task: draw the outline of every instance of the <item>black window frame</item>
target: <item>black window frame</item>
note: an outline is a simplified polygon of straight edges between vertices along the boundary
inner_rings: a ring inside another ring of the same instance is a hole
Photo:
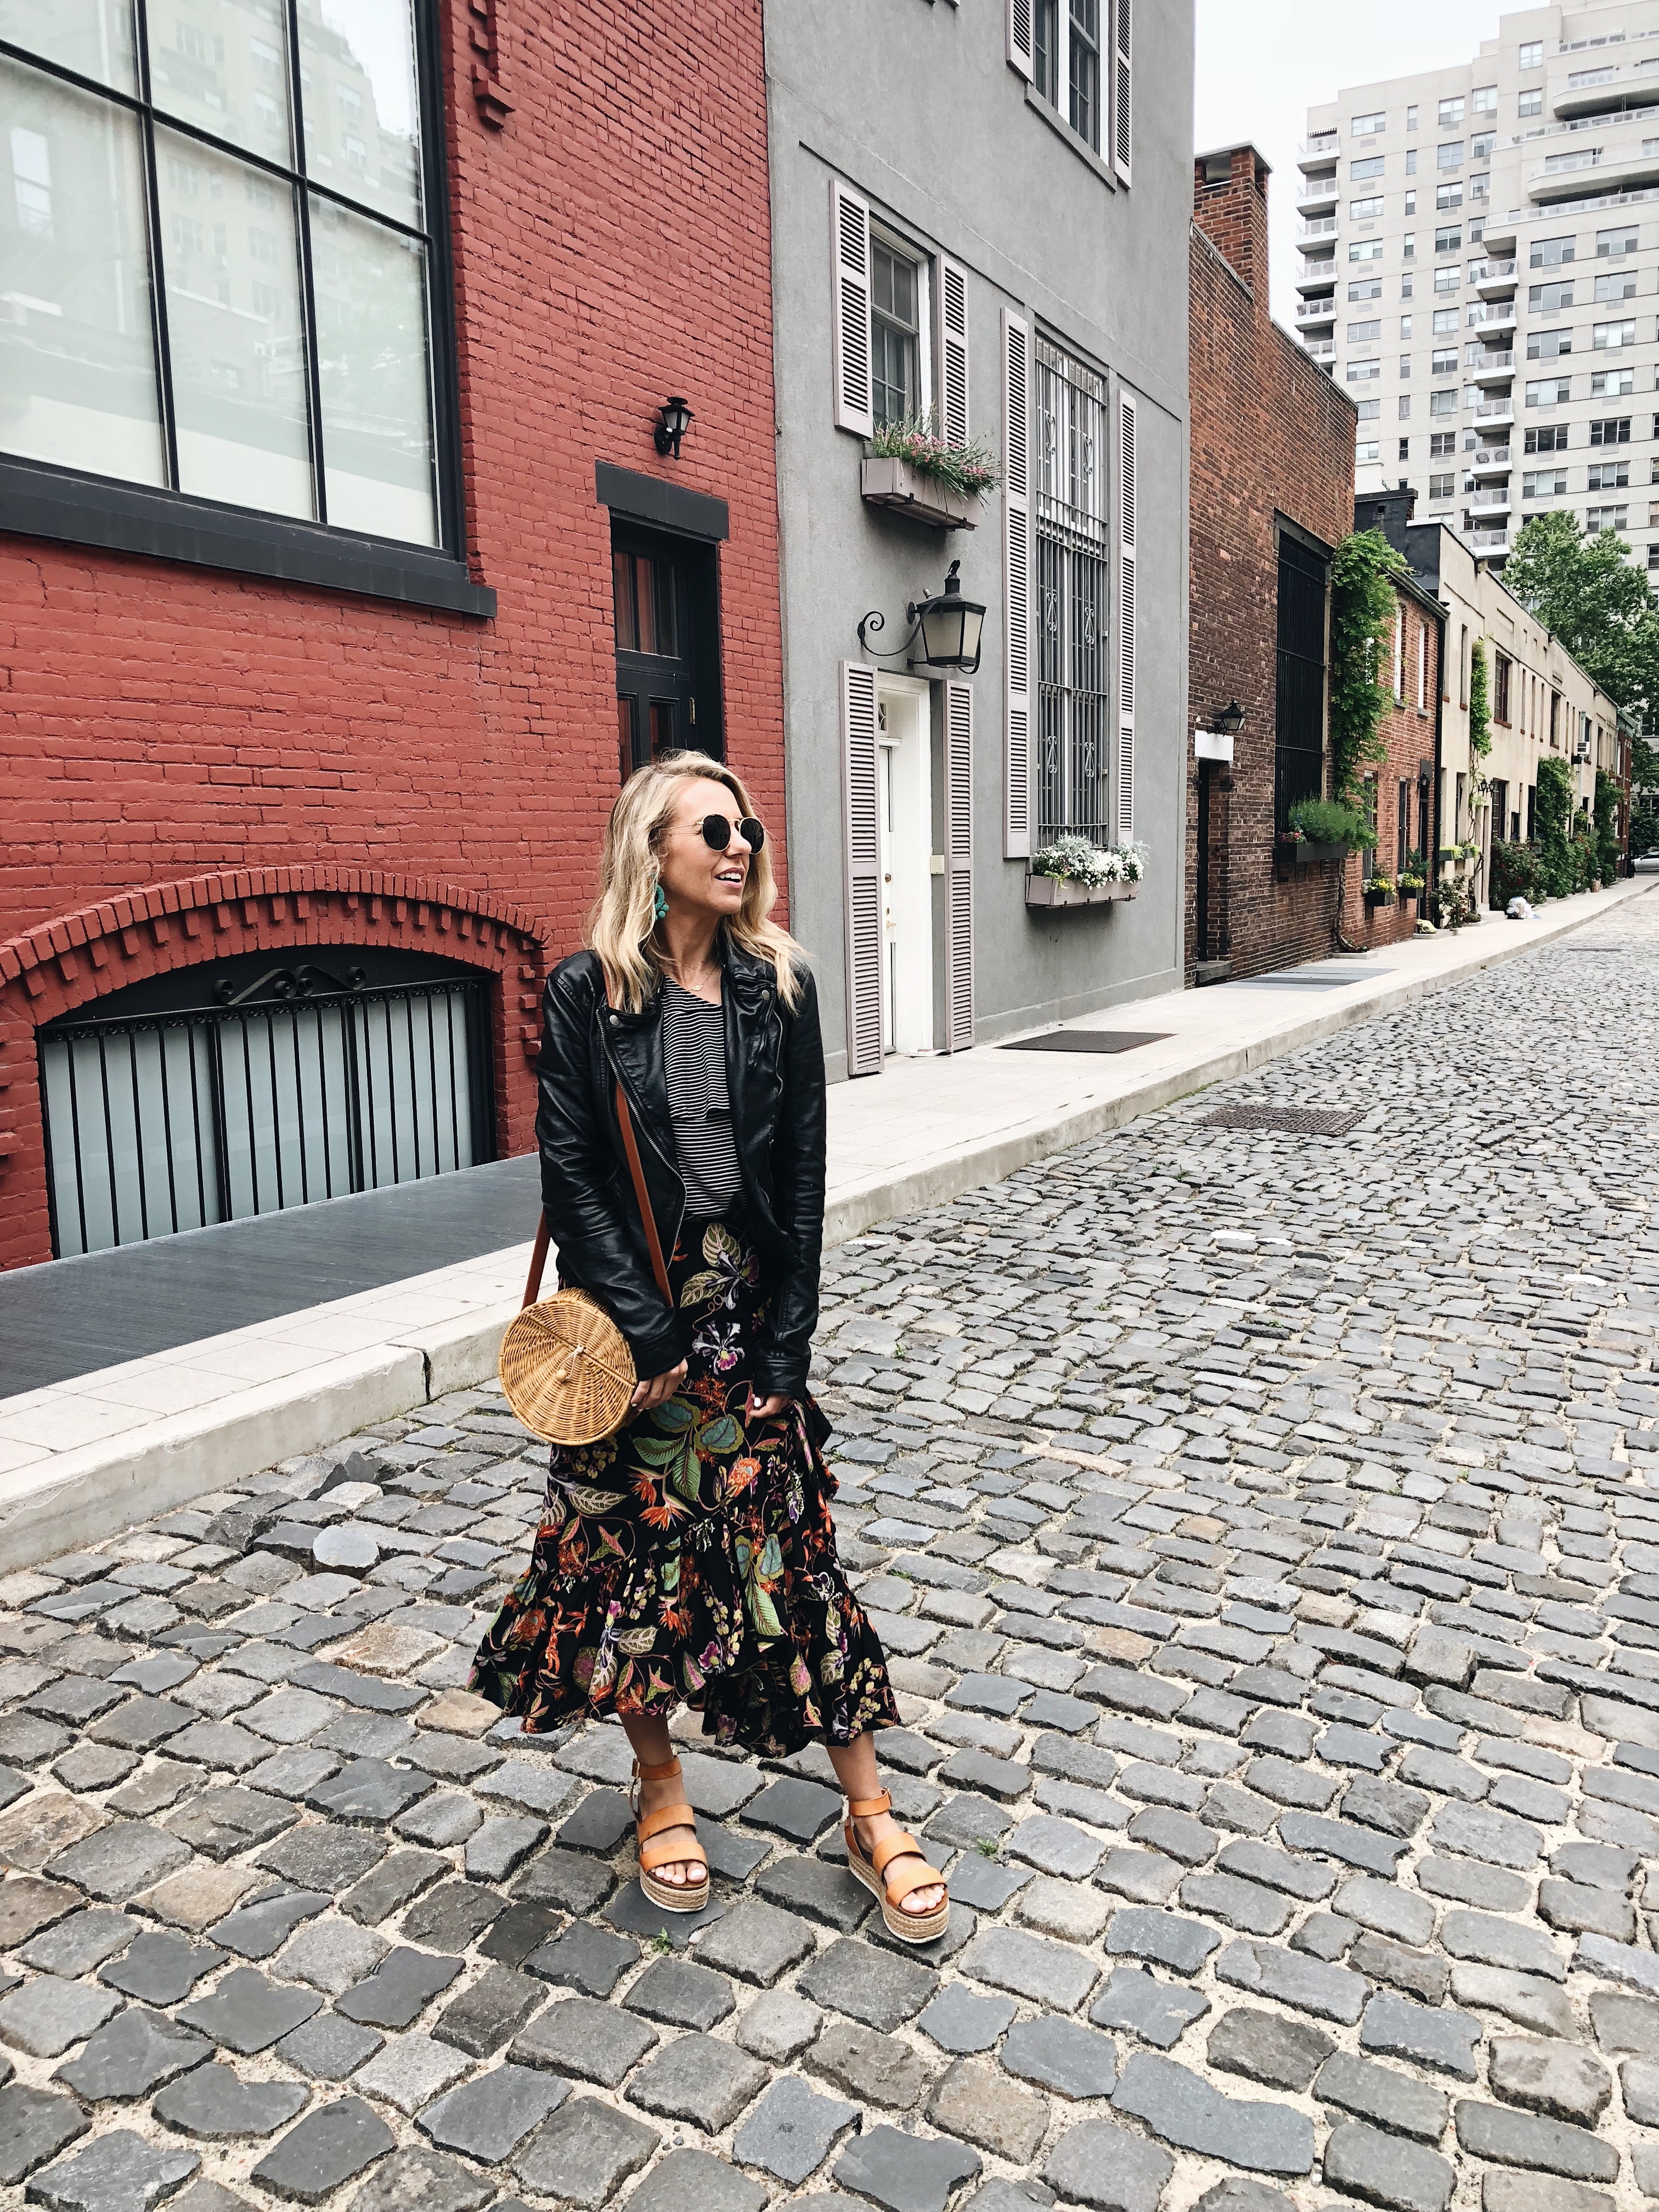
[[[496,612],[496,593],[472,580],[468,567],[443,89],[445,61],[437,0],[410,0],[416,54],[422,204],[427,221],[428,323],[436,502],[441,544],[431,548],[307,520],[271,514],[192,495],[0,452],[0,532],[328,588],[489,618]],[[164,279],[157,256],[154,140],[157,128],[214,149],[228,143],[183,118],[157,108],[150,95],[147,0],[133,0],[139,91],[116,88],[0,37],[0,56],[137,117],[143,142],[151,288],[158,347],[166,357]],[[316,332],[306,192],[353,210],[356,203],[306,177],[295,203],[313,413],[316,406]],[[247,167],[289,183],[291,169],[234,145],[231,155]],[[290,98],[298,110],[300,72],[296,14],[288,27]],[[374,219],[409,236],[412,227],[378,212]]]
[[[1285,517],[1275,517],[1275,596],[1274,823],[1277,832],[1288,829],[1290,808],[1302,799],[1324,796],[1328,732],[1329,640],[1329,591],[1333,550]],[[1300,716],[1305,741],[1309,706],[1316,702],[1316,742],[1296,742],[1293,726]],[[1287,572],[1297,579],[1301,605],[1291,605],[1284,589]],[[1319,611],[1317,657],[1309,649],[1315,626],[1309,617],[1316,597]]]

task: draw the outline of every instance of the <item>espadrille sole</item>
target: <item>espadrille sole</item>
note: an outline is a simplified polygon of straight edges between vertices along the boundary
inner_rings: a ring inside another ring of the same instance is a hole
[[[908,1913],[888,1901],[884,1882],[873,1866],[855,1850],[848,1850],[848,1870],[876,1896],[881,1905],[884,1922],[890,1934],[901,1942],[920,1945],[936,1939],[945,1932],[949,1919],[950,1902],[948,1893],[944,1903],[926,1915]],[[937,1877],[942,1886],[945,1879],[941,1874]]]

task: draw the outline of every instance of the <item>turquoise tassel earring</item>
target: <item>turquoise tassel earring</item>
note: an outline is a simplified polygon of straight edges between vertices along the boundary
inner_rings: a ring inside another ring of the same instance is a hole
[[[668,911],[668,902],[665,890],[659,882],[655,890],[653,911],[655,921],[660,922],[666,918]]]

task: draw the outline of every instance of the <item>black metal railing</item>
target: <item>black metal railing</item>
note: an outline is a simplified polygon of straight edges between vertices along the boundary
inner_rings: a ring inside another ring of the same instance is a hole
[[[148,1015],[64,1020],[40,1030],[39,1053],[55,1256],[84,1253],[454,1170],[494,1156],[487,981],[461,977],[366,990],[305,968],[275,972],[226,1006]]]

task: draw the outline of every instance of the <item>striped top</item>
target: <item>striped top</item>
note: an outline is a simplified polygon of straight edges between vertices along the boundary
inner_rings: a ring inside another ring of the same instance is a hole
[[[726,1066],[723,1005],[708,1003],[665,977],[662,1015],[667,1090],[679,1170],[685,1185],[687,1214],[695,1220],[724,1217],[741,1191],[741,1176],[731,1116]]]

